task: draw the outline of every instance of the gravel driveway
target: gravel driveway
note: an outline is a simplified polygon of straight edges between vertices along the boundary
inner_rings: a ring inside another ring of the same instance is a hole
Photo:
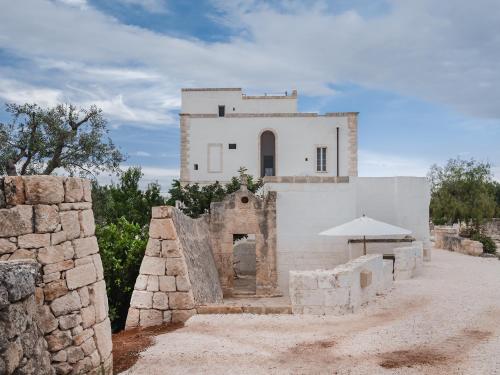
[[[500,262],[496,259],[477,258],[435,249],[431,263],[426,263],[422,275],[412,280],[397,282],[391,292],[365,307],[358,313],[341,317],[254,315],[201,315],[191,318],[184,328],[156,337],[156,344],[143,353],[136,365],[125,373],[130,374],[371,374],[500,374]]]

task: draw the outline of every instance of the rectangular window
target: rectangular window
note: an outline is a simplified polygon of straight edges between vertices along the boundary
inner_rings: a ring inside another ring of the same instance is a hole
[[[317,167],[316,171],[319,172],[325,172],[327,171],[326,166],[326,152],[327,148],[325,147],[317,147],[317,156],[316,154],[317,160]]]
[[[194,164],[194,170],[198,170],[198,164]]]
[[[229,143],[228,148],[233,150],[237,148],[236,143]]]
[[[218,108],[218,113],[219,117],[224,117],[225,115],[225,106],[223,105],[219,105]]]

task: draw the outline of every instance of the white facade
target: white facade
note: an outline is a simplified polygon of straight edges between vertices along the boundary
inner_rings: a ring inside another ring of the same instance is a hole
[[[249,174],[259,178],[264,175],[285,176],[357,176],[357,113],[328,113],[324,115],[297,112],[297,95],[295,91],[288,95],[276,96],[245,96],[240,89],[184,89],[182,93],[181,126],[181,183],[201,183],[226,182],[237,175],[240,167],[246,167]],[[219,112],[220,105],[224,107],[224,113]]]

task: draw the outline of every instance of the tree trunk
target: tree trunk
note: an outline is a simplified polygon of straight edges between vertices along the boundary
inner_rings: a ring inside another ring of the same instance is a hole
[[[8,159],[6,163],[6,171],[8,176],[17,176],[17,172],[16,167],[14,163],[11,159]]]

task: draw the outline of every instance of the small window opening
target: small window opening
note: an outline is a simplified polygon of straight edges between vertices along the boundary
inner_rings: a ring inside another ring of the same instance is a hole
[[[233,113],[235,111],[235,107],[233,107]]]
[[[218,113],[219,117],[224,117],[225,115],[225,106],[223,105],[219,105],[218,108]]]
[[[228,148],[231,149],[236,149],[237,147],[236,143],[229,143]]]
[[[326,166],[326,152],[327,148],[325,147],[317,147],[317,160],[316,171],[319,172],[325,172],[327,171]]]
[[[198,164],[194,164],[194,170],[198,170]]]
[[[241,198],[241,202],[245,204],[249,202],[248,196],[247,198],[246,196]]]

